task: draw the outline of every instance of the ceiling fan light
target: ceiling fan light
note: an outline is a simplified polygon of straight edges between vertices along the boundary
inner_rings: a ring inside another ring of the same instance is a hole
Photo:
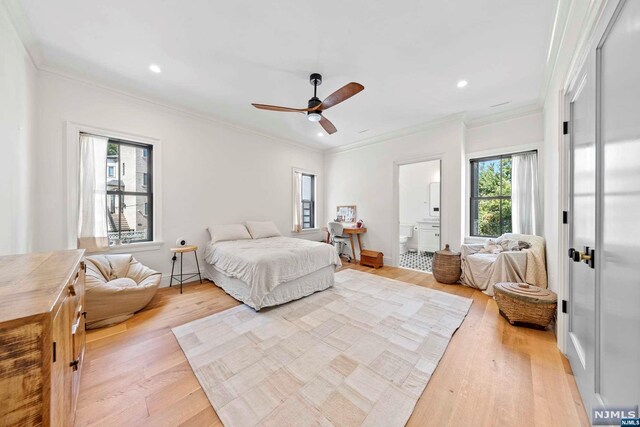
[[[322,117],[320,113],[313,111],[308,113],[308,120],[314,122],[318,122],[320,121]]]

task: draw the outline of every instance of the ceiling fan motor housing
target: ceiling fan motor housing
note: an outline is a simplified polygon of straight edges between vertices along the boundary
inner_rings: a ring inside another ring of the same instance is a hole
[[[322,110],[318,109],[316,110],[307,112],[308,119],[311,121],[319,121],[321,117],[321,111]],[[321,104],[321,102],[319,98],[315,96],[308,101],[308,108],[313,108]]]
[[[310,76],[309,80],[311,85],[314,86],[318,86],[322,84],[322,76],[318,73],[312,73]]]

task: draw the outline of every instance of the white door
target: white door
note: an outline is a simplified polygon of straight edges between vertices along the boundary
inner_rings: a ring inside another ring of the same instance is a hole
[[[594,326],[596,321],[596,279],[595,270],[588,264],[580,260],[581,255],[595,247],[596,231],[596,143],[596,108],[595,51],[587,60],[577,80],[578,84],[570,96],[570,117],[571,171],[570,175],[571,197],[569,209],[570,218],[569,222],[570,250],[568,310],[569,318],[568,326],[569,330],[568,356],[586,407],[589,412],[593,403],[588,396],[594,388],[595,371],[596,338]]]
[[[601,45],[599,59],[600,83],[600,140],[598,156],[601,170],[600,181],[602,196],[599,200],[602,219],[602,238],[599,245],[600,302],[599,347],[599,364],[596,379],[596,392],[604,405],[638,405],[640,401],[640,0],[628,0],[619,8],[619,14]]]
[[[640,216],[640,44],[640,0],[620,1],[597,47],[591,52],[578,79],[575,89],[570,92],[571,194],[570,202],[569,301],[569,340],[567,353],[587,411],[591,416],[591,408],[605,405],[611,407],[636,406],[640,401]]]

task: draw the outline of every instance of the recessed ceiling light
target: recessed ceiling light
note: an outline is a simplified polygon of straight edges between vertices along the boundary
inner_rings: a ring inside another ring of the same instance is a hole
[[[318,132],[317,136],[318,135],[320,137],[324,136],[323,135],[323,133],[322,132]]]
[[[459,82],[458,80],[457,87],[460,88],[464,88],[466,85],[467,87],[468,81],[464,80],[460,80]]]
[[[154,64],[153,64],[149,66],[149,68],[152,72],[157,73],[161,73],[162,70],[161,69],[158,65]]]

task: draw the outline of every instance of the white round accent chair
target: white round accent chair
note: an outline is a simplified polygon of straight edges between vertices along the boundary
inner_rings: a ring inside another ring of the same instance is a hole
[[[119,254],[115,255],[96,255],[86,257],[85,302],[87,315],[86,324],[86,329],[94,329],[108,326],[125,321],[147,305],[156,293],[161,281],[161,274],[143,265],[129,254]]]

